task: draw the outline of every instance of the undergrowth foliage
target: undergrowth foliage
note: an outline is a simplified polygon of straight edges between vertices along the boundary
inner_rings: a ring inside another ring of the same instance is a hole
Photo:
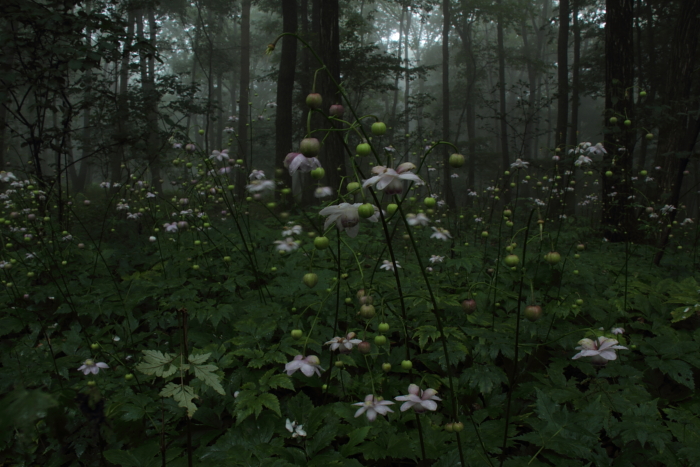
[[[651,266],[651,249],[643,244],[608,242],[583,219],[558,213],[573,174],[587,181],[578,185],[580,205],[595,205],[598,145],[584,144],[544,165],[518,160],[495,185],[470,196],[470,204],[449,212],[441,201],[435,148],[448,142],[415,143],[420,159],[410,160],[382,142],[383,126],[372,116],[344,118],[337,105],[329,119],[342,128],[353,175],[339,187],[304,186],[329,202],[290,211],[292,192],[223,150],[204,155],[188,142],[176,142],[172,190],[155,194],[139,173],[121,187],[105,183],[87,199],[81,195],[66,205],[64,218],[55,217],[54,198],[18,173],[3,173],[2,273],[0,446],[4,460],[17,465],[258,465],[262,466],[393,465],[636,465],[691,466],[700,458],[700,404],[694,396],[700,361],[700,287],[697,274],[696,222],[675,223],[678,251],[663,269]],[[300,153],[289,154],[285,170],[306,172],[323,181],[323,169],[315,158],[322,135],[309,127]],[[672,207],[650,208],[639,201],[638,210],[653,231]],[[235,179],[247,177],[247,197],[236,195]],[[457,186],[463,156],[449,158]],[[271,197],[276,190],[283,195],[280,207]],[[310,112],[325,112],[315,101]]]

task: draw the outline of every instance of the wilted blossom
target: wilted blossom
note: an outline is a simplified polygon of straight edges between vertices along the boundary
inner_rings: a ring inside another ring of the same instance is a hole
[[[82,371],[86,375],[91,373],[94,375],[98,374],[100,369],[106,369],[110,367],[104,362],[96,362],[92,359],[88,359],[84,361],[83,365],[78,368],[78,371]]]
[[[430,220],[425,214],[421,213],[415,214],[410,213],[406,215],[406,220],[410,226],[420,225],[425,226],[429,224]]]
[[[284,365],[288,376],[290,376],[298,370],[301,370],[305,376],[310,377],[315,373],[319,376],[321,376],[321,371],[323,370],[320,366],[320,361],[318,357],[314,355],[310,355],[306,357],[300,355],[296,355],[293,360]]]
[[[321,167],[320,161],[315,157],[308,158],[303,155],[304,154],[292,152],[293,153],[288,153],[284,160],[284,165],[286,169],[287,167],[291,176],[297,171],[303,173],[307,173],[317,168]]]
[[[388,270],[393,271],[395,270],[394,266],[397,268],[401,268],[401,267],[398,261],[394,263],[388,260],[383,260],[383,263],[381,267],[380,265],[380,269]]]
[[[355,412],[355,419],[364,413],[366,413],[367,419],[371,422],[375,420],[378,414],[385,415],[390,412],[394,412],[387,406],[395,404],[391,401],[378,400],[373,394],[368,394],[365,398],[364,402],[359,402],[352,405],[361,407]]]
[[[289,252],[294,251],[299,248],[299,246],[292,237],[289,237],[284,240],[275,241],[277,251]]]
[[[219,161],[223,161],[224,159],[228,160],[229,158],[228,151],[229,150],[225,149],[222,151],[214,150],[212,151],[212,155],[210,155],[210,159],[215,159]]]
[[[435,227],[432,227],[433,231],[434,231],[430,238],[436,238],[440,240],[446,241],[451,238],[452,238],[450,233],[447,229]]]
[[[317,187],[314,192],[314,196],[317,198],[322,198],[329,197],[333,195],[333,191],[331,187],[325,186],[327,187]]]
[[[604,364],[611,360],[616,360],[617,356],[615,350],[628,348],[619,345],[617,340],[602,336],[594,340],[587,338],[582,339],[577,343],[580,345],[575,348],[581,351],[575,355],[572,359],[577,359],[581,357],[592,357],[592,362],[598,364]]]
[[[291,433],[293,438],[300,437],[304,437],[308,434],[303,430],[303,426],[296,423],[296,421],[292,422],[287,418],[285,426],[287,430]]]
[[[526,162],[518,158],[515,162],[510,165],[511,169],[518,169],[522,168],[523,169],[527,169],[530,162]]]
[[[360,219],[358,209],[362,203],[357,203],[353,204],[347,203],[342,203],[336,206],[329,206],[321,210],[319,214],[323,216],[328,216],[324,224],[324,230],[329,228],[334,222],[339,230],[345,230],[350,238],[356,237],[359,231],[359,225]],[[375,207],[375,214],[367,219],[372,222],[377,222],[379,215],[378,208]]]
[[[330,345],[330,350],[334,351],[341,348],[341,352],[346,351],[352,350],[353,346],[361,343],[363,341],[360,339],[355,339],[356,334],[354,332],[350,332],[344,337],[335,337],[323,345]]]
[[[427,411],[435,411],[437,408],[437,403],[434,401],[442,401],[437,395],[437,391],[433,389],[427,389],[423,392],[416,384],[411,384],[408,388],[409,395],[395,397],[395,400],[404,402],[400,409],[403,412],[411,408],[413,408],[416,413],[421,413]]]
[[[411,171],[416,169],[415,165],[409,162],[406,162],[399,165],[396,170],[382,166],[376,166],[372,168],[372,173],[376,175],[364,181],[363,188],[373,185],[377,190],[382,190],[387,194],[400,194],[403,190],[403,180],[415,182],[418,186],[423,184],[421,179]]]

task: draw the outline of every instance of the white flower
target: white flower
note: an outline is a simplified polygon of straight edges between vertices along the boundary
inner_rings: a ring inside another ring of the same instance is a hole
[[[291,433],[293,438],[300,437],[304,437],[308,435],[303,429],[303,425],[298,425],[296,421],[292,422],[287,418],[285,426],[287,430]]]
[[[622,334],[625,332],[625,329],[621,327],[615,327],[617,328],[612,328],[611,333],[615,335]]]
[[[335,337],[323,345],[330,345],[330,350],[334,351],[341,347],[341,352],[346,351],[352,350],[353,346],[360,344],[363,340],[353,338],[357,335],[353,332],[349,332],[345,337]]]
[[[163,226],[166,232],[170,233],[174,233],[178,231],[178,226],[176,222],[172,222],[171,224],[163,224]]]
[[[146,194],[146,198],[155,198],[156,196],[156,195],[150,192],[147,192]]]
[[[588,152],[592,154],[598,155],[607,154],[607,152],[602,143],[598,142],[596,145],[588,147]]]
[[[411,226],[419,225],[423,226],[427,226],[430,221],[426,215],[422,213],[414,214],[410,213],[406,215],[406,219],[407,223]]]
[[[323,216],[328,216],[324,224],[324,230],[334,223],[340,231],[345,230],[350,238],[356,237],[359,231],[359,223],[360,219],[358,211],[358,207],[363,203],[357,203],[353,204],[347,203],[342,203],[336,206],[329,206],[321,210],[319,214]],[[379,213],[378,208],[374,206],[375,214],[368,218],[370,222],[378,222]]]
[[[434,232],[431,236],[430,238],[437,238],[437,239],[445,241],[451,238],[452,238],[451,235],[448,230],[444,229],[445,228],[432,227],[432,228]]]
[[[437,391],[433,389],[429,389],[422,391],[416,384],[410,384],[408,390],[409,394],[405,396],[401,396],[395,397],[395,400],[404,402],[400,409],[403,412],[411,408],[413,408],[415,412],[420,413],[427,411],[425,410],[434,411],[437,409],[437,403],[434,401],[442,401],[437,395]]]
[[[288,237],[286,240],[275,241],[277,251],[289,252],[294,251],[299,248],[298,242],[297,244],[292,237]]]
[[[109,189],[111,185],[111,183],[107,181],[103,181],[105,182],[100,183],[100,187]]]
[[[121,210],[129,210],[130,208],[128,204],[122,203],[118,203],[116,206],[116,210],[120,211]]]
[[[257,180],[265,179],[266,177],[264,171],[260,170],[252,170],[251,174],[249,175],[249,179],[252,180],[254,179]]]
[[[293,360],[284,365],[288,376],[290,376],[298,370],[301,370],[305,376],[310,377],[315,373],[319,376],[321,376],[321,371],[323,370],[320,366],[320,361],[318,357],[314,355],[310,355],[306,357],[300,355],[296,355]]]
[[[431,258],[429,259],[430,263],[442,263],[444,259],[444,257],[443,256],[431,255]]]
[[[288,237],[289,236],[294,235],[298,235],[302,233],[302,227],[299,225],[293,225],[293,226],[286,228],[288,229],[282,232],[282,236]]]
[[[401,268],[401,267],[398,261],[394,263],[388,260],[383,260],[383,263],[381,267],[380,265],[380,269],[394,271],[396,266],[396,268]]]
[[[373,394],[368,394],[365,398],[364,402],[355,403],[354,406],[360,406],[360,409],[357,410],[355,414],[355,419],[366,412],[366,416],[370,422],[374,421],[378,414],[385,415],[390,412],[394,412],[387,406],[395,403],[391,401],[378,400]]]
[[[518,158],[515,162],[510,165],[511,168],[514,169],[518,168],[519,169],[521,168],[526,169],[528,168],[529,162],[522,161],[522,160]]]
[[[297,171],[303,173],[307,173],[322,166],[320,162],[316,157],[306,158],[302,153],[288,153],[284,160],[284,165],[286,169],[287,167],[291,176]]]
[[[459,175],[457,173],[453,173],[452,175],[451,173],[451,178],[459,178]]]
[[[591,362],[599,364],[604,364],[611,360],[616,360],[617,356],[615,350],[628,348],[619,345],[617,340],[601,336],[596,341],[586,338],[582,339],[577,343],[580,345],[575,348],[581,351],[575,355],[572,359],[577,359],[581,357],[593,357]]]
[[[690,218],[687,218],[682,221],[680,225],[683,226],[694,223],[692,222],[694,221]]]
[[[262,192],[274,190],[275,186],[274,181],[268,180],[254,180],[252,183],[246,186],[246,189],[251,193],[257,194]]]
[[[210,159],[215,159],[219,161],[223,161],[224,159],[228,160],[229,158],[228,151],[229,150],[225,149],[223,151],[213,150],[212,155],[210,155]]]
[[[575,162],[574,164],[579,167],[585,164],[586,165],[592,163],[592,159],[583,155],[581,155]]]
[[[98,374],[100,369],[106,369],[110,367],[104,362],[96,362],[91,359],[86,359],[82,366],[78,368],[78,371],[82,371],[86,376],[91,373],[94,375]]]
[[[156,240],[157,240],[155,236],[150,236],[149,239],[150,242],[156,242]]]
[[[414,182],[418,185],[424,184],[419,177],[411,172],[417,167],[409,161],[398,166],[396,170],[382,166],[373,166],[372,173],[376,175],[364,181],[363,188],[370,186],[374,186],[378,190],[383,191],[387,194],[400,194],[403,190],[403,181],[406,180]]]
[[[314,196],[317,198],[322,198],[329,197],[333,195],[333,190],[329,187],[325,186],[327,187],[318,187],[315,189]]]
[[[661,213],[665,215],[677,209],[674,206],[670,205],[666,205],[660,209]]]
[[[138,212],[136,213],[127,213],[127,219],[132,219],[136,220],[140,218],[142,215],[142,213]]]

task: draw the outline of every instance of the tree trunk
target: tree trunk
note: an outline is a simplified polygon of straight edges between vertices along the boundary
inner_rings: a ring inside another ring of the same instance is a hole
[[[573,25],[574,45],[572,71],[572,91],[571,114],[571,131],[569,139],[569,144],[572,148],[578,144],[578,125],[580,98],[580,64],[581,42],[580,24],[578,19],[579,9],[579,0],[572,0],[572,11]]]
[[[404,91],[404,109],[405,131],[406,135],[410,133],[410,116],[409,112],[410,84],[409,59],[409,41],[411,24],[412,14],[412,9],[407,9],[406,29],[404,35],[405,40],[404,53],[405,78]]]
[[[153,5],[149,4],[147,11],[148,16],[149,34],[148,42],[151,48],[147,56],[147,80],[144,84],[144,93],[146,94],[147,116],[147,127],[148,131],[147,140],[147,154],[151,171],[151,187],[154,192],[162,193],[162,183],[160,169],[160,162],[161,140],[159,132],[159,109],[158,111],[160,97],[155,86],[155,58],[157,42],[157,29]]]
[[[276,99],[277,107],[275,124],[276,134],[275,168],[281,168],[287,153],[291,152],[293,148],[293,98],[295,79],[297,48],[297,41],[295,37],[285,36],[282,40],[282,49],[277,84],[277,94]],[[297,4],[293,1],[282,2],[283,32],[295,33],[298,27],[297,14]],[[292,188],[292,179],[287,170],[283,170],[279,178],[286,187]]]
[[[238,141],[238,150],[239,158],[244,160],[244,168],[237,172],[236,182],[236,192],[241,199],[244,195],[244,191],[247,177],[247,171],[250,167],[248,143],[249,121],[249,116],[250,108],[249,104],[250,68],[250,16],[252,0],[242,0],[241,25],[241,40],[239,102]]]
[[[395,89],[394,92],[390,126],[392,129],[392,144],[394,139],[397,134],[396,130],[397,122],[397,117],[396,119],[397,111],[398,95],[399,91],[398,88],[400,73],[398,69],[395,76],[394,85]],[[400,69],[401,66],[403,37],[404,33],[404,19],[407,8],[404,4],[402,7],[399,24],[399,37],[398,41],[397,64]]]
[[[555,139],[555,146],[564,153],[567,139],[568,103],[568,47],[569,25],[569,0],[560,0],[559,5],[559,29],[557,55],[558,95],[557,96],[557,119]]]
[[[119,92],[117,98],[116,121],[116,140],[110,163],[110,178],[112,185],[112,190],[116,190],[114,185],[122,182],[122,172],[121,165],[126,162],[126,149],[128,138],[129,140],[127,123],[129,119],[128,97],[127,93],[128,89],[130,53],[133,41],[134,33],[135,14],[133,10],[128,11],[128,19],[127,34],[123,46],[122,57],[119,72]]]
[[[449,35],[451,22],[450,15],[450,0],[443,0],[442,8],[443,14],[442,45],[442,96],[443,100],[442,105],[443,118],[442,139],[449,142],[450,134],[450,99],[449,76]],[[444,189],[444,197],[447,204],[450,208],[455,208],[456,204],[455,197],[452,188],[449,160],[450,152],[449,146],[443,145],[443,169],[442,178]]]
[[[606,0],[605,47],[605,107],[606,111],[605,122],[606,129],[605,148],[608,153],[604,156],[603,171],[611,170],[614,175],[603,177],[603,201],[602,224],[608,241],[623,241],[629,239],[635,228],[636,217],[627,200],[632,195],[630,181],[635,132],[626,127],[623,122],[627,117],[634,122],[634,106],[629,90],[634,86],[633,26],[633,0]],[[619,121],[614,124],[610,122],[611,116],[616,116]]]

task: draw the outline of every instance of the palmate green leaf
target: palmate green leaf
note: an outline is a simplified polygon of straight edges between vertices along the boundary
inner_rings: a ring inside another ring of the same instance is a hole
[[[474,388],[478,386],[479,390],[482,394],[487,394],[491,392],[495,386],[507,382],[507,376],[502,369],[491,364],[486,364],[482,365],[476,364],[465,371],[462,378],[465,382],[468,382],[470,387]]]
[[[177,402],[179,406],[187,409],[187,414],[189,418],[192,418],[197,409],[192,400],[199,397],[195,393],[192,387],[185,385],[180,385],[173,382],[169,382],[158,395],[164,397],[172,397]]]
[[[259,381],[260,386],[261,390],[265,391],[269,389],[274,389],[280,387],[286,388],[287,389],[294,390],[294,385],[291,379],[287,374],[279,373],[274,369],[267,371]]]
[[[250,390],[242,390],[239,394],[236,400],[236,407],[237,423],[239,424],[252,414],[257,418],[265,407],[271,410],[281,417],[280,407],[278,398],[274,395],[269,393],[263,393],[261,394],[256,391]]]
[[[205,365],[192,365],[193,370],[194,368],[195,377],[213,389],[218,393],[222,395],[226,394],[220,382],[220,376],[213,372],[219,369],[217,366],[212,364],[207,364]]]
[[[623,442],[628,443],[632,441],[638,441],[643,447],[648,441],[654,444],[658,451],[662,451],[671,440],[669,430],[661,420],[657,407],[657,399],[643,403],[636,407],[631,407],[623,412],[622,417],[622,422],[616,426],[621,434]],[[619,433],[611,433],[611,436],[617,436]]]
[[[153,350],[144,350],[143,353],[145,354],[144,361],[136,365],[137,370],[147,375],[153,375],[166,378],[172,375],[177,371],[177,367],[171,363],[178,357],[178,355],[166,353],[164,354],[159,351]]]
[[[645,360],[647,364],[650,368],[658,368],[662,373],[666,374],[675,381],[691,389],[694,389],[694,381],[692,368],[689,364],[681,360],[663,360],[657,357],[647,357]]]
[[[371,428],[369,425],[364,427],[358,428],[352,431],[348,434],[349,440],[346,444],[341,447],[340,452],[343,457],[347,457],[355,454],[362,451],[362,447],[357,447],[361,442],[365,440]]]
[[[206,362],[211,355],[211,353],[205,353],[207,354],[202,354],[198,355],[190,354],[188,358],[188,360],[191,364],[196,365],[202,364]]]

